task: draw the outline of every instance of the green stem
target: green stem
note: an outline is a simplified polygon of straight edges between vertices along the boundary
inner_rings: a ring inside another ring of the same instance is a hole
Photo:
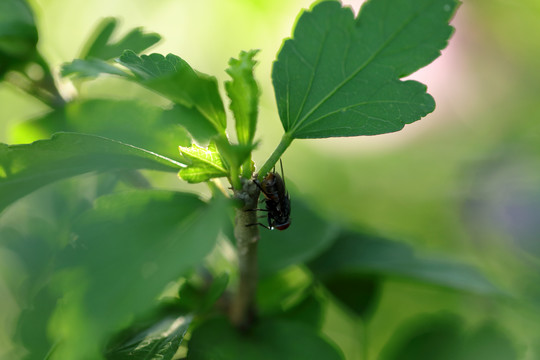
[[[256,316],[255,299],[257,284],[257,247],[260,236],[259,233],[259,227],[251,225],[257,223],[257,211],[252,211],[258,206],[259,189],[252,180],[242,179],[243,186],[241,190],[235,190],[235,198],[241,200],[244,206],[236,209],[235,225],[234,232],[236,239],[237,251],[239,267],[239,277],[238,288],[230,308],[230,317],[233,324],[239,329],[243,331],[247,330],[253,325]]]
[[[259,181],[260,179],[261,181],[264,177],[274,166],[288,147],[289,147],[293,140],[294,139],[287,134],[289,133],[284,133],[280,142],[278,146],[274,151],[270,157],[264,164],[261,168],[258,174]]]

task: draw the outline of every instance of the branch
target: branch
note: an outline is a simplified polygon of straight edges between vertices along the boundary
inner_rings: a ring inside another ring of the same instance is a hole
[[[241,330],[246,330],[251,327],[255,319],[256,314],[255,305],[255,298],[257,282],[257,245],[260,238],[258,226],[246,226],[257,223],[257,211],[246,211],[257,208],[259,193],[259,189],[252,180],[242,179],[242,189],[235,192],[235,197],[243,202],[244,206],[236,209],[235,226],[234,232],[237,242],[237,250],[239,266],[239,282],[238,289],[232,304],[230,311],[231,323]]]

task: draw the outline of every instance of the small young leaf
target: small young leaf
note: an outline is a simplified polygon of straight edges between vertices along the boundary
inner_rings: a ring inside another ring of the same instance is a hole
[[[277,359],[290,360],[338,360],[343,359],[343,355],[333,346],[318,335],[317,331],[303,324],[284,320],[261,320],[248,334],[242,334],[232,327],[226,319],[213,319],[196,328],[189,343],[187,360],[273,360]]]
[[[80,55],[81,59],[93,59],[110,60],[121,55],[123,51],[128,49],[138,53],[143,51],[160,41],[161,37],[157,34],[153,33],[144,33],[142,28],[135,28],[122,38],[115,42],[111,42],[111,38],[118,24],[118,20],[114,18],[104,18],[98,25],[89,39]]]
[[[248,145],[252,143],[256,128],[258,109],[258,104],[260,93],[252,71],[257,63],[253,58],[259,50],[252,50],[248,52],[241,51],[239,59],[230,58],[229,67],[226,71],[231,77],[232,81],[225,82],[225,86],[229,97],[231,99],[230,108],[235,116],[237,137],[240,144]]]
[[[191,108],[195,108],[208,121],[214,126],[219,133],[224,133],[226,126],[226,115],[215,78],[195,71],[181,58],[170,53],[165,57],[159,54],[141,55],[140,57],[132,51],[125,51],[118,61],[136,74],[141,84],[159,93],[176,103]]]
[[[419,257],[415,256],[413,249],[405,244],[357,233],[346,233],[341,235],[328,250],[313,261],[309,265],[315,275],[323,281],[337,275],[360,276],[368,274],[373,274],[416,281],[470,293],[493,295],[502,295],[502,291],[496,287],[476,269],[469,265],[446,259]]]
[[[365,3],[356,20],[350,8],[342,8],[339,2],[325,1],[314,6],[312,10],[301,15],[296,24],[293,38],[285,41],[273,66],[272,76],[279,113],[285,132],[292,138],[318,138],[342,136],[373,135],[397,131],[433,111],[435,104],[424,85],[414,81],[398,80],[426,65],[439,56],[453,30],[448,24],[458,4],[458,0],[371,0]]]
[[[214,246],[223,221],[227,203],[221,198],[206,204],[194,194],[151,190],[140,190],[104,196],[96,201],[95,207],[78,218],[73,228],[74,240],[57,261],[61,269],[51,282],[51,286],[62,297],[49,324],[49,335],[58,344],[51,359],[97,359],[102,348],[111,335],[126,327],[133,318],[146,313],[156,305],[156,299],[168,283],[187,273],[200,264]]]
[[[187,167],[180,170],[179,175],[182,179],[191,183],[195,183],[207,181],[212,178],[220,177],[224,177],[228,175],[221,158],[214,145],[210,144],[207,149],[196,145],[191,146],[193,147],[179,147],[181,155],[185,158],[188,163]]]
[[[140,148],[102,137],[89,135],[70,133],[58,133],[49,140],[40,140],[31,144],[17,145],[0,144],[0,211],[17,199],[49,183],[65,178],[93,171],[103,171],[123,169],[150,169],[164,171],[176,171],[184,165],[178,162]]]
[[[147,329],[137,334],[125,342],[116,346],[108,351],[106,355],[106,360],[146,360],[150,359],[171,360],[174,356],[182,342],[187,330],[193,319],[191,315],[177,317],[169,316]]]

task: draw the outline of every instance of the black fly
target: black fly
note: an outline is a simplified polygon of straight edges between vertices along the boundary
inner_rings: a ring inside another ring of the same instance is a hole
[[[276,229],[280,230],[284,230],[288,228],[290,224],[290,212],[291,210],[289,194],[286,190],[284,178],[275,172],[275,166],[273,171],[268,173],[262,181],[254,180],[255,184],[259,187],[265,198],[266,209],[253,209],[255,210],[266,211],[267,213],[268,226],[261,223],[250,224],[247,226],[256,225],[260,225],[270,230]],[[283,167],[280,158],[281,172],[283,176]]]

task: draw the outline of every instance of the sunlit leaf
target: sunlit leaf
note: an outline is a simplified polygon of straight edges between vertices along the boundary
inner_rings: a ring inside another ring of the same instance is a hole
[[[148,360],[153,359],[158,360],[171,360],[177,351],[182,342],[187,330],[193,319],[191,315],[177,316],[179,317],[170,316],[162,320],[149,328],[144,330],[122,343],[109,350],[106,354],[107,360]]]
[[[53,287],[62,297],[49,325],[50,335],[58,344],[51,359],[99,358],[99,352],[109,336],[127,326],[134,316],[144,314],[156,305],[156,299],[167,284],[198,265],[213,248],[225,213],[225,202],[220,199],[207,204],[192,194],[152,190],[111,194],[98,199],[94,208],[83,214],[74,226],[74,243],[66,249],[59,263],[63,270],[57,273],[52,283]]]
[[[123,142],[161,154],[175,160],[181,159],[177,149],[179,145],[188,146],[192,141],[185,130],[175,119],[165,116],[162,108],[142,101],[128,100],[96,99],[70,101],[63,109],[56,110],[36,119],[22,123],[15,128],[13,136],[15,143],[26,143],[43,138],[48,138],[55,132],[66,131],[97,135]]]
[[[228,95],[231,100],[230,107],[235,117],[236,123],[236,133],[240,144],[252,144],[256,128],[258,109],[258,103],[260,95],[259,89],[254,77],[253,72],[256,62],[253,58],[258,52],[258,50],[252,50],[248,52],[241,51],[238,59],[231,58],[229,62],[229,67],[226,71],[231,76],[232,80],[226,82],[225,85]]]
[[[160,41],[161,37],[157,34],[153,33],[144,33],[142,28],[135,28],[123,37],[114,42],[110,40],[118,24],[118,20],[114,18],[104,18],[97,26],[93,33],[85,45],[80,57],[83,59],[93,59],[110,60],[120,56],[124,50],[128,49],[138,53],[143,51]]]
[[[0,210],[19,198],[49,183],[68,177],[94,171],[99,171],[137,169],[150,169],[164,171],[178,171],[183,165],[178,162],[140,148],[102,137],[89,135],[70,133],[58,133],[48,140],[40,140],[31,144],[17,145],[0,144]]]
[[[183,60],[178,56],[171,54],[164,56],[160,54],[141,55],[140,57],[132,51],[125,51],[119,59],[118,62],[132,71],[138,78],[139,83],[161,94],[176,103],[186,107],[195,109],[220,133],[224,133],[226,126],[226,117],[224,107],[217,86],[217,80],[213,77],[195,71]]]
[[[332,360],[344,359],[339,351],[318,335],[315,330],[303,324],[282,320],[261,320],[248,334],[243,334],[234,329],[226,319],[217,319],[208,321],[194,330],[189,346],[187,360],[273,360],[277,359],[290,360]]]
[[[179,147],[180,152],[188,164],[188,166],[180,170],[179,175],[182,179],[192,183],[196,183],[206,181],[212,178],[227,176],[227,171],[215,146],[211,145],[206,149],[195,144],[190,147]]]
[[[280,116],[285,132],[292,138],[318,138],[342,136],[373,135],[397,131],[433,111],[435,106],[433,98],[427,94],[425,85],[412,81],[398,80],[428,64],[440,55],[440,50],[445,47],[453,29],[447,24],[457,6],[458,0],[372,0],[365,3],[356,19],[350,8],[342,8],[339,2],[325,1],[314,6],[312,10],[303,13],[297,21],[292,39],[285,41],[273,66],[272,77]]]

